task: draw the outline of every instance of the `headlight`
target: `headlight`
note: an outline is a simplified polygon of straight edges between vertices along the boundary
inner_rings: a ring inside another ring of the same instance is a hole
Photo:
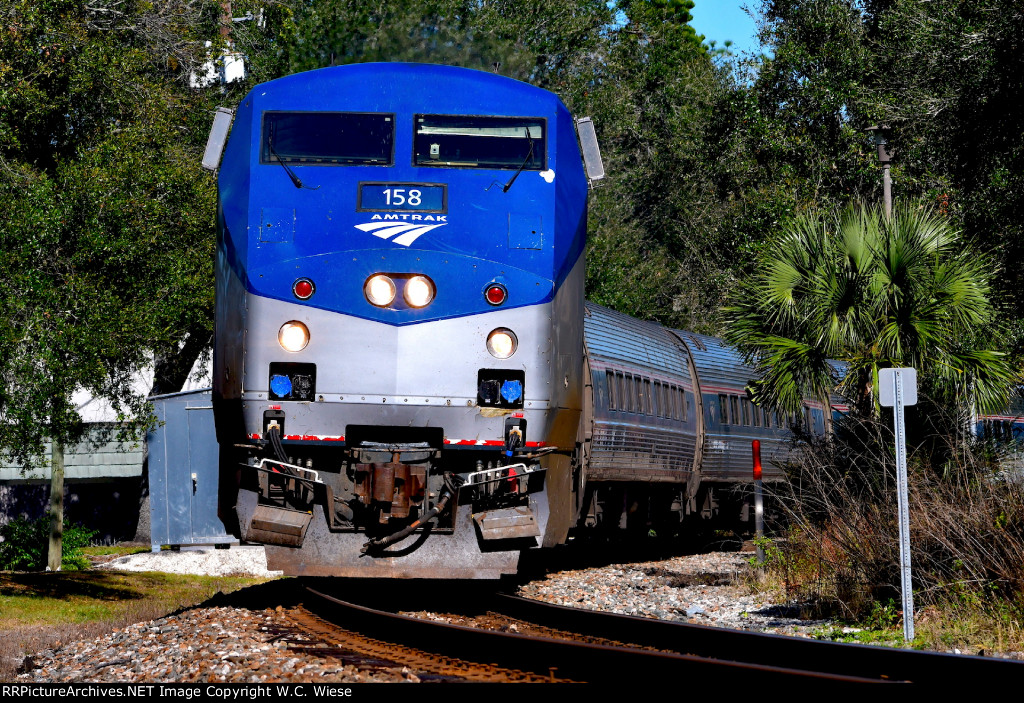
[[[490,354],[496,358],[501,359],[506,359],[512,356],[516,351],[518,342],[515,334],[510,330],[506,328],[499,328],[494,330],[488,335],[487,342],[487,349]]]
[[[364,285],[364,293],[368,301],[372,304],[379,307],[386,307],[392,303],[396,295],[396,287],[393,281],[387,276],[380,274],[369,277]]]
[[[279,344],[286,350],[292,352],[298,352],[305,348],[309,342],[310,336],[308,329],[304,324],[298,321],[291,321],[283,324],[279,331]]]
[[[422,308],[431,302],[434,296],[434,287],[430,279],[424,276],[413,276],[406,281],[404,288],[404,297],[406,301],[411,307],[418,308]]]

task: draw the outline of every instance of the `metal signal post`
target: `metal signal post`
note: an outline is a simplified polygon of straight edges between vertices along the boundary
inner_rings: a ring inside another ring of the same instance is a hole
[[[764,535],[763,514],[763,494],[762,467],[759,440],[752,440],[753,468],[754,487],[755,519],[756,552],[759,565],[763,565],[765,558],[764,550],[760,540]]]
[[[894,426],[896,445],[898,508],[900,543],[901,584],[904,620],[904,634],[906,642],[912,640],[914,636],[912,577],[910,550],[906,446],[904,406],[917,404],[916,370],[912,368],[891,368],[879,370],[879,401],[882,406],[894,408]]]

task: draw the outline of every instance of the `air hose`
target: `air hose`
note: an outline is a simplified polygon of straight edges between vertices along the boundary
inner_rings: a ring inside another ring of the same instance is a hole
[[[442,512],[463,481],[460,477],[447,472],[444,476],[444,486],[440,498],[433,508],[398,532],[382,537],[368,540],[361,548],[360,553],[364,554],[373,549],[381,549],[402,539],[413,533],[417,528],[431,520]]]

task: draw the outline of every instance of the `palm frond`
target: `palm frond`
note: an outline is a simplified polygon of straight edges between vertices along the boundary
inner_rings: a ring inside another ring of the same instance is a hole
[[[840,213],[799,215],[771,247],[762,271],[740,286],[726,310],[727,341],[737,346],[762,376],[754,387],[755,398],[764,405],[793,410],[808,396],[819,397],[837,388],[851,398],[864,397],[878,368],[910,365],[935,378],[950,398],[962,403],[973,399],[982,407],[997,407],[1017,380],[1005,356],[997,351],[980,349],[970,344],[995,317],[990,301],[992,268],[985,258],[969,250],[958,231],[928,208],[897,208],[890,219],[882,216],[878,208],[853,205]],[[839,380],[829,360],[841,361],[845,371]]]

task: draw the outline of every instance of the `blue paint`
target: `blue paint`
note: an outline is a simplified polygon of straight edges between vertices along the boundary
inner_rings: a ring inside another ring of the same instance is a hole
[[[582,254],[585,242],[587,184],[577,146],[573,119],[555,94],[493,74],[452,67],[410,64],[357,64],[302,73],[259,85],[241,102],[219,176],[221,248],[250,293],[293,303],[292,284],[303,276],[315,281],[318,296],[304,305],[395,325],[408,325],[493,311],[480,291],[499,276],[509,291],[507,308],[548,303]],[[296,188],[280,163],[260,163],[262,114],[267,111],[330,111],[391,114],[395,125],[393,166],[288,164],[307,188]],[[507,191],[502,191],[517,169],[415,166],[412,152],[416,114],[521,116],[544,120],[547,171],[523,169]],[[427,273],[437,285],[437,298],[424,309],[388,310],[369,305],[362,292],[365,279],[376,273]],[[385,211],[359,208],[360,186],[368,183],[444,185],[447,197],[442,209],[433,195],[429,204],[446,212]],[[412,232],[407,246],[394,241],[415,228],[423,233]],[[273,232],[261,235],[267,224]]]

